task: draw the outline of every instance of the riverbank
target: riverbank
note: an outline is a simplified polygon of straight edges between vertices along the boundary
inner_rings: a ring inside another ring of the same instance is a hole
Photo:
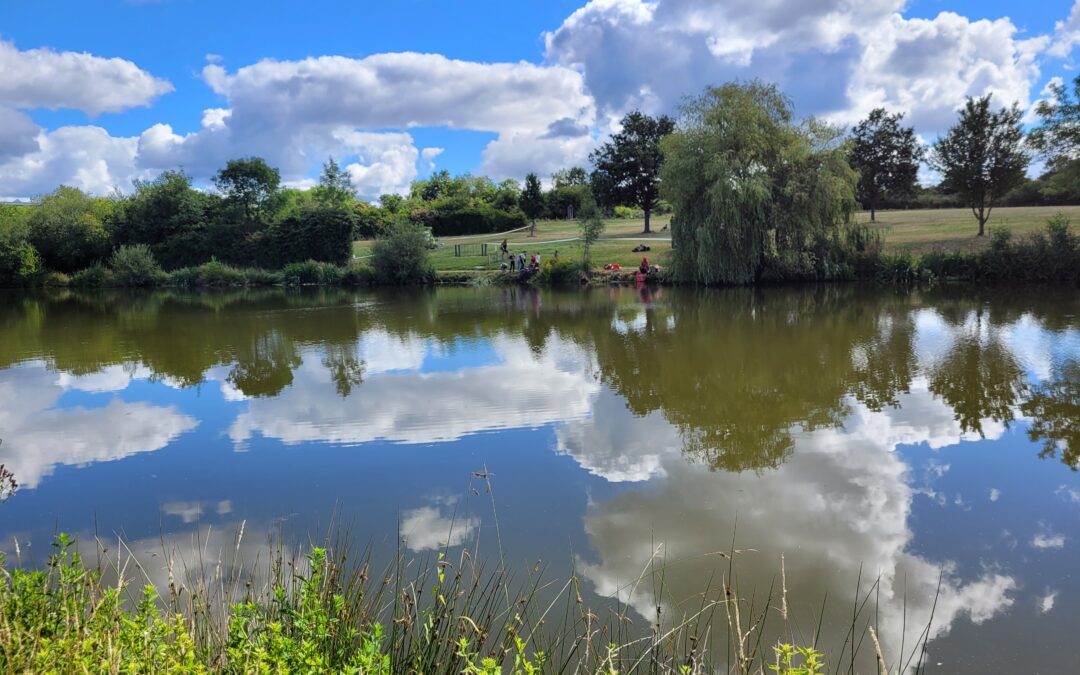
[[[406,255],[400,263],[419,270],[399,278],[380,273],[366,260],[355,260],[344,266],[312,261],[289,264],[278,270],[236,267],[214,260],[197,266],[162,272],[153,261],[142,265],[137,254],[130,266],[114,257],[109,266],[98,264],[70,275],[48,271],[35,277],[31,285],[42,287],[102,288],[119,287],[174,288],[217,288],[323,286],[358,287],[416,285],[535,285],[545,287],[570,287],[637,283],[636,262],[628,259],[627,264],[609,263],[603,247],[595,247],[591,270],[584,269],[580,256],[552,252],[545,258],[543,249],[567,244],[549,241],[535,246],[544,262],[539,272],[528,275],[505,271],[494,261],[464,269],[446,265],[448,245],[428,254],[428,260],[422,260],[423,251]],[[864,224],[855,227],[844,243],[830,242],[816,255],[812,251],[794,259],[766,258],[758,283],[868,282],[891,285],[946,282],[1055,285],[1070,288],[1080,286],[1080,239],[1064,214],[1057,214],[1040,229],[1016,237],[1006,228],[992,229],[981,248],[958,250],[932,249],[916,257],[907,251],[892,252],[881,246],[880,235]],[[636,258],[647,257],[660,270],[647,278],[648,284],[678,284],[669,241],[654,240],[648,250],[629,253]],[[641,246],[641,241],[609,240],[605,246]],[[457,248],[471,246],[482,252],[481,244],[453,244]],[[443,265],[433,263],[442,255]]]
[[[340,538],[292,556],[283,545],[268,544],[264,564],[229,571],[183,568],[184,562],[163,551],[170,578],[165,588],[156,587],[129,548],[122,556],[95,545],[96,568],[73,538],[60,534],[43,569],[26,569],[0,562],[0,664],[6,672],[173,672],[196,673],[297,672],[385,674],[396,673],[527,674],[545,672],[707,674],[727,663],[726,673],[759,673],[773,665],[781,675],[816,675],[850,657],[851,664],[888,663],[876,634],[874,612],[866,604],[874,588],[854,598],[850,631],[831,654],[817,641],[821,634],[800,637],[816,646],[796,646],[798,627],[789,622],[784,562],[779,560],[779,582],[764,595],[740,597],[734,562],[740,551],[717,554],[729,562],[721,578],[702,582],[701,598],[685,608],[658,612],[652,622],[635,623],[631,606],[615,599],[606,607],[589,608],[580,579],[546,580],[539,565],[517,577],[507,568],[489,572],[466,551],[451,559],[446,551],[415,561],[399,556],[383,569],[374,569],[370,558],[352,559],[353,551]],[[921,663],[926,652],[921,641],[904,649],[892,664],[902,672]],[[657,583],[662,595],[664,569],[651,567],[625,588]],[[780,637],[765,634],[765,625],[781,620]]]

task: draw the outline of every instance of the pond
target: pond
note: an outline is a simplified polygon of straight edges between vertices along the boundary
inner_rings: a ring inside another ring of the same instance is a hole
[[[242,527],[253,556],[273,531],[303,542],[342,524],[375,552],[402,549],[417,555],[465,546],[525,570],[541,562],[556,579],[576,571],[594,597],[621,597],[647,627],[659,603],[678,612],[729,565],[720,553],[736,547],[740,592],[763,597],[783,566],[792,617],[810,635],[818,624],[840,646],[858,593],[871,609],[887,653],[909,650],[929,624],[928,659],[932,673],[1080,671],[1075,629],[1080,623],[1080,476],[1080,296],[1069,292],[940,290],[901,293],[844,286],[750,290],[608,289],[561,293],[499,288],[445,288],[415,292],[263,291],[195,295],[58,292],[0,295],[0,459],[19,487],[0,507],[0,548],[10,560],[42,562],[57,530],[115,543],[120,537],[154,577],[163,574],[158,550],[218,560]],[[664,569],[663,598],[642,573]]]

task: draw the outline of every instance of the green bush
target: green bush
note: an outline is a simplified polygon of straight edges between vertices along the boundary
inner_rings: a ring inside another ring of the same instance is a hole
[[[340,283],[344,276],[344,272],[341,268],[329,263],[324,263],[313,261],[307,261],[300,263],[292,263],[285,266],[282,271],[283,282],[289,286],[312,285],[334,285]]]
[[[434,280],[434,271],[428,256],[429,233],[422,225],[402,220],[390,227],[385,235],[377,239],[372,249],[372,264],[376,278],[380,283],[400,285],[426,283]]]
[[[70,285],[74,287],[85,288],[100,288],[114,285],[113,272],[99,262],[95,264],[76,273],[72,276]]]
[[[464,206],[459,208],[455,205],[441,206],[433,210],[419,213],[417,218],[430,227],[436,237],[503,232],[527,226],[527,219],[521,211],[503,211],[486,205],[476,206]]]
[[[351,259],[353,235],[357,220],[352,212],[346,209],[327,207],[310,207],[273,225],[264,233],[259,233],[255,247],[257,251],[259,264],[267,268],[276,268],[292,263],[314,261],[343,265]]]
[[[622,219],[643,218],[645,213],[642,210],[627,206],[623,206],[615,206],[613,211],[616,218]]]
[[[154,285],[161,270],[149,247],[143,243],[119,247],[110,258],[110,266],[116,283],[121,286],[136,287],[145,287]]]
[[[68,273],[87,267],[96,262],[107,258],[110,248],[109,226],[115,204],[107,199],[92,197],[75,188],[62,186],[55,191],[37,200],[36,205],[27,220],[30,241],[41,256],[45,268]]]
[[[241,270],[216,260],[200,265],[197,269],[196,285],[202,287],[218,287],[241,286],[245,284],[244,276]]]
[[[370,266],[364,265],[349,265],[344,270],[340,283],[344,286],[353,287],[370,286],[375,283],[375,272]]]
[[[536,285],[550,287],[578,286],[582,283],[583,275],[582,263],[576,261],[564,260],[555,261],[551,260],[544,263],[536,274],[529,280]]]
[[[63,288],[68,287],[71,283],[71,277],[61,272],[49,271],[40,277],[40,282],[43,287],[48,288]]]
[[[42,263],[37,251],[30,242],[28,234],[28,227],[22,222],[0,223],[0,286],[25,286],[43,271]]]

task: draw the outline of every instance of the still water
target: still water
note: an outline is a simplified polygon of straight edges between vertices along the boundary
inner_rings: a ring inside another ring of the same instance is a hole
[[[554,578],[576,570],[596,598],[620,595],[647,624],[658,602],[674,607],[702,590],[735,538],[742,592],[774,583],[783,553],[791,612],[809,634],[819,619],[842,640],[859,581],[863,595],[878,580],[871,601],[887,653],[912,644],[933,613],[927,656],[935,672],[1078,672],[1080,616],[1080,296],[1053,292],[886,292],[834,287],[714,291],[607,289],[568,293],[479,288],[377,293],[269,291],[211,295],[90,293],[0,295],[0,460],[20,483],[16,494],[0,505],[0,551],[40,562],[56,530],[115,541],[122,536],[153,574],[162,545],[214,558],[243,525],[254,553],[271,530],[316,537],[336,520],[376,550],[402,546],[416,554],[469,545],[526,569],[543,560]],[[667,570],[663,599],[637,580],[651,562]],[[490,471],[492,494],[473,472]]]

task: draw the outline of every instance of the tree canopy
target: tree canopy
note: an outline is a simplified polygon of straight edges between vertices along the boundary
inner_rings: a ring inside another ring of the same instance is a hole
[[[915,135],[913,128],[900,126],[904,114],[889,114],[883,107],[872,111],[868,117],[853,128],[851,138],[851,148],[848,156],[852,168],[859,173],[857,196],[864,207],[870,210],[872,220],[876,220],[876,210],[882,199],[913,195],[916,184],[919,164],[924,153]]]
[[[979,224],[979,236],[985,235],[985,226],[994,207],[1010,190],[1024,181],[1030,158],[1023,145],[1024,134],[1021,125],[1022,113],[1017,105],[995,111],[991,110],[991,94],[978,99],[969,98],[956,124],[935,144],[930,157],[930,164],[942,174],[944,188],[958,194],[966,206],[971,209]]]
[[[1080,157],[1080,75],[1073,80],[1071,92],[1064,83],[1054,83],[1050,85],[1050,96],[1037,104],[1035,111],[1041,122],[1040,126],[1033,130],[1030,136],[1031,145],[1042,154],[1053,169],[1061,169],[1066,164]]]
[[[675,275],[685,281],[709,284],[744,284],[759,279],[769,259],[784,260],[804,255],[814,237],[826,237],[854,212],[856,176],[846,162],[837,130],[811,120],[799,125],[794,122],[790,102],[773,86],[754,81],[707,88],[703,94],[683,105],[681,126],[663,141],[662,191],[676,211],[672,224],[673,264]]]
[[[654,118],[634,110],[621,119],[621,129],[589,156],[595,167],[592,179],[594,193],[602,204],[609,207],[632,204],[640,207],[644,213],[644,233],[650,233],[650,216],[659,198],[660,186],[660,173],[664,158],[660,148],[660,141],[675,129],[674,121],[666,115]]]

